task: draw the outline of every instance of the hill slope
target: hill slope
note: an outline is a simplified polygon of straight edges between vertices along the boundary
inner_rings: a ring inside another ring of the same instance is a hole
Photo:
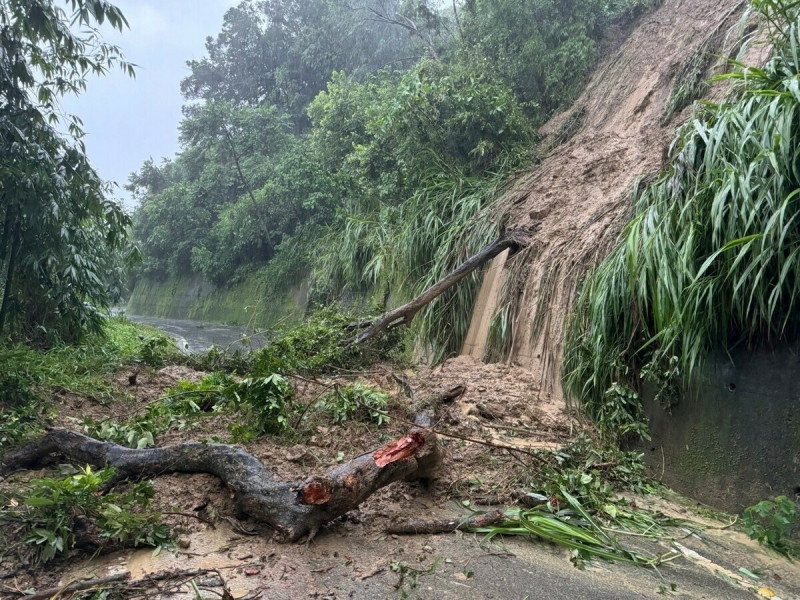
[[[486,278],[473,314],[472,328],[463,352],[481,358],[491,352],[488,333],[491,317],[506,309],[510,325],[501,343],[506,358],[532,369],[540,381],[540,393],[559,401],[563,396],[560,381],[564,321],[573,304],[584,274],[604,256],[628,218],[631,195],[637,180],[661,170],[676,127],[687,119],[692,108],[674,105],[683,90],[702,89],[705,79],[725,68],[720,56],[735,56],[739,47],[739,24],[747,3],[736,0],[666,0],[660,8],[642,17],[626,40],[598,66],[584,92],[570,110],[555,117],[543,127],[544,143],[552,148],[537,166],[517,178],[504,199],[516,225],[539,224],[534,245],[507,262],[499,256]],[[576,131],[565,143],[558,142]]]

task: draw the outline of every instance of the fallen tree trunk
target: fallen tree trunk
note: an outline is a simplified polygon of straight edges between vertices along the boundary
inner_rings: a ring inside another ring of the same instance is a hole
[[[355,508],[375,491],[395,481],[431,478],[440,461],[440,454],[435,434],[428,430],[415,428],[399,440],[393,441],[335,468],[323,475],[313,475],[301,481],[285,482],[276,480],[258,459],[238,447],[220,444],[186,443],[167,447],[138,450],[96,440],[81,434],[61,429],[51,429],[37,440],[5,455],[0,462],[0,473],[6,474],[22,468],[34,467],[52,454],[58,454],[80,463],[98,466],[112,465],[117,470],[111,484],[127,479],[134,480],[173,472],[192,473],[207,473],[217,476],[226,484],[236,503],[237,516],[253,518],[271,525],[284,541],[295,541],[306,535],[313,539],[321,526]]]
[[[380,317],[368,328],[351,342],[359,344],[366,341],[385,329],[392,326],[406,325],[410,323],[421,308],[455,285],[475,270],[507,249],[512,248],[518,249],[527,246],[530,242],[530,231],[526,229],[516,229],[508,232],[492,242],[477,254],[468,259],[444,278],[428,288],[415,298],[402,306],[386,313]]]

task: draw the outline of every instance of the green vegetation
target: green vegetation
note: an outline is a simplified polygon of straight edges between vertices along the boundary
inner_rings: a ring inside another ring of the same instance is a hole
[[[251,441],[259,436],[267,434],[277,434],[290,428],[289,415],[289,410],[294,393],[292,388],[283,376],[277,374],[273,374],[262,378],[244,379],[226,392],[233,396],[233,408],[241,424],[233,424],[232,429],[234,440],[244,442]]]
[[[147,405],[143,414],[133,418],[126,423],[120,423],[110,420],[96,421],[90,417],[83,420],[83,428],[88,435],[128,447],[140,449],[155,445],[156,436],[170,430],[183,429],[196,419],[225,413],[232,415],[233,422],[229,426],[234,442],[248,442],[262,435],[277,434],[290,428],[289,416],[292,408],[293,390],[285,378],[276,374],[265,377],[238,380],[223,373],[212,373],[196,384],[188,381],[180,381],[176,387],[167,389],[161,398]]]
[[[128,423],[119,423],[109,420],[96,421],[90,417],[85,418],[82,423],[85,433],[97,439],[113,442],[128,447],[140,449],[155,445],[156,436],[171,429],[184,429],[192,419],[210,414],[219,407],[228,398],[233,397],[233,391],[238,384],[230,377],[221,373],[212,373],[196,384],[188,381],[181,381],[173,388],[168,388],[160,399],[147,405],[143,415],[132,418]]]
[[[0,529],[21,525],[23,530],[19,543],[4,548],[3,553],[13,552],[37,562],[47,562],[61,555],[69,553],[77,544],[106,545],[119,547],[160,546],[169,542],[172,535],[167,527],[159,523],[160,515],[149,508],[153,495],[152,485],[146,481],[130,484],[124,492],[113,491],[101,494],[102,486],[110,481],[115,470],[108,468],[95,472],[88,466],[78,473],[60,480],[50,478],[34,479],[27,490],[11,497],[2,498],[4,507],[0,513]]]
[[[595,558],[611,561],[620,561],[645,566],[655,566],[671,560],[673,555],[650,557],[623,547],[615,537],[608,532],[606,527],[583,506],[579,501],[562,488],[561,495],[565,503],[565,508],[559,509],[549,505],[541,505],[529,510],[511,509],[505,512],[508,520],[490,527],[475,527],[474,532],[485,533],[488,540],[498,535],[512,535],[533,536],[573,550],[572,560],[577,566],[582,566],[583,562]]]
[[[331,414],[334,423],[339,424],[349,420],[373,421],[379,426],[389,422],[389,418],[386,414],[388,395],[363,384],[359,381],[346,386],[338,387],[323,398],[324,405]]]
[[[623,25],[657,0],[468,0],[448,6],[424,0],[370,0],[351,8],[336,0],[294,2],[245,0],[227,12],[221,34],[207,43],[208,57],[190,63],[179,155],[158,165],[149,160],[130,178],[129,189],[140,202],[132,222],[105,196],[106,190],[86,160],[79,120],[60,121],[57,99],[64,93],[84,89],[87,75],[119,66],[132,74],[117,48],[101,43],[93,27],[107,21],[120,30],[127,24],[120,11],[103,1],[69,0],[70,17],[46,0],[0,0],[0,135],[9,156],[0,165],[0,449],[26,441],[53,418],[57,395],[105,405],[129,395],[109,377],[125,366],[147,371],[180,359],[216,370],[197,383],[183,381],[116,420],[85,417],[81,425],[90,436],[135,448],[154,446],[158,436],[215,417],[235,442],[248,443],[264,435],[293,440],[324,419],[335,426],[358,420],[362,428],[388,425],[389,395],[356,379],[367,365],[404,358],[415,344],[438,361],[461,348],[478,283],[477,274],[423,308],[412,339],[393,331],[359,345],[351,345],[365,318],[339,311],[337,301],[376,313],[422,291],[497,236],[506,226],[497,201],[509,174],[531,159],[537,126],[575,97],[598,56],[607,27]],[[610,443],[647,434],[637,390],[642,377],[656,382],[661,402],[671,404],[682,377],[696,369],[712,345],[796,339],[800,325],[794,304],[800,286],[796,155],[800,32],[795,3],[757,0],[753,4],[772,25],[777,54],[763,70],[741,66],[728,79],[741,83],[725,105],[706,105],[680,134],[670,171],[636,197],[636,214],[620,245],[588,281],[581,295],[566,350],[566,388],[580,397]],[[620,531],[658,538],[672,522],[619,497],[620,489],[652,493],[640,456],[581,438],[558,452],[538,454],[540,471],[519,476],[538,507],[507,511],[503,522],[475,531],[540,537],[572,549],[576,565],[594,557],[655,566],[672,556],[650,557],[623,547],[614,535]],[[75,549],[165,544],[171,535],[151,508],[152,484],[127,482],[109,492],[115,473],[88,467],[63,479],[37,479],[3,498],[0,527],[20,541],[7,548],[24,561],[46,562]],[[121,293],[123,265],[137,254],[127,243],[129,225],[145,254],[131,281],[143,297],[155,283],[205,280],[217,287],[217,294],[191,307],[200,314],[228,314],[220,299],[262,312],[281,302],[288,322],[300,313],[285,301],[291,290],[310,281],[312,300],[329,305],[295,327],[277,332],[267,347],[254,353],[183,358],[166,336],[102,314]],[[793,503],[782,496],[745,511],[749,535],[789,556],[797,552],[787,536],[797,516]],[[683,71],[669,110],[678,110],[702,85],[697,79],[719,37],[717,30]],[[503,292],[510,302],[491,324],[491,353],[504,357],[510,341],[513,288]],[[587,116],[579,109],[567,119],[557,141],[573,135]],[[390,567],[413,583],[422,572],[394,562]],[[297,400],[298,381],[321,390],[316,397]],[[308,378],[334,375],[333,383]],[[70,138],[57,132],[66,123]]]
[[[584,284],[567,338],[564,368],[565,388],[582,402],[590,416],[604,418],[609,390],[619,398],[632,398],[641,376],[652,378],[667,393],[663,399],[669,404],[669,387],[695,372],[713,347],[730,348],[744,343],[750,346],[797,339],[800,327],[796,302],[800,284],[800,260],[798,227],[800,182],[795,163],[799,132],[794,126],[800,106],[797,86],[800,33],[796,2],[754,2],[754,6],[771,24],[776,53],[763,69],[737,64],[735,72],[720,77],[737,84],[726,102],[718,105],[704,104],[693,119],[679,132],[669,170],[635,198],[634,217],[623,233],[620,243]],[[635,403],[626,403],[631,424],[641,419]]]
[[[20,442],[39,430],[47,421],[50,415],[53,397],[57,393],[76,394],[100,403],[108,403],[122,394],[109,383],[109,375],[127,365],[158,366],[181,355],[170,339],[154,329],[134,324],[120,317],[105,320],[102,331],[87,335],[80,346],[60,344],[46,350],[39,350],[20,344],[0,349],[0,362],[2,373],[0,377],[0,448],[8,444]]]
[[[106,198],[106,187],[86,158],[80,119],[64,115],[58,101],[66,94],[83,92],[90,75],[103,74],[116,66],[133,76],[133,67],[124,61],[118,48],[102,42],[94,26],[106,22],[119,31],[128,25],[118,8],[103,1],[70,0],[71,16],[48,0],[1,0],[0,5],[0,131],[4,152],[0,173],[0,336],[15,332],[41,341],[78,340],[88,331],[100,331],[103,310],[116,300],[121,288],[119,277],[126,250],[127,231],[130,221],[117,204]]]
[[[301,324],[278,333],[266,347],[256,352],[253,360],[252,373],[257,376],[266,376],[276,373],[285,374],[295,372],[311,374],[335,371],[339,369],[358,369],[396,355],[400,341],[399,333],[395,331],[377,337],[363,344],[353,345],[348,344],[358,333],[357,325],[363,316],[341,311],[339,306],[331,305],[313,313]]]
[[[571,549],[573,562],[578,566],[593,558],[622,561],[645,566],[652,566],[671,560],[672,555],[650,556],[625,548],[614,535],[620,533],[632,533],[653,539],[670,538],[666,527],[677,524],[675,520],[638,507],[618,495],[620,491],[653,493],[655,484],[645,475],[645,467],[640,454],[622,451],[611,445],[599,445],[588,437],[582,435],[562,449],[551,454],[546,467],[535,474],[529,497],[540,502],[535,508],[506,510],[506,520],[495,525],[473,529],[491,538],[498,535],[519,535],[535,537]]]
[[[800,543],[791,537],[792,531],[798,517],[796,503],[785,496],[777,496],[774,501],[764,500],[744,510],[744,524],[749,537],[770,548],[790,558],[797,558],[800,554]]]
[[[134,235],[145,255],[135,280],[144,282],[200,275],[225,290],[255,276],[275,298],[302,279],[312,278],[312,299],[324,303],[339,299],[355,304],[398,303],[437,280],[496,236],[503,222],[494,202],[508,174],[529,160],[535,127],[576,95],[597,58],[606,27],[624,23],[652,4],[650,0],[619,0],[614,2],[489,0],[441,6],[422,0],[363,1],[347,9],[332,0],[291,3],[246,1],[227,13],[221,34],[207,43],[208,57],[190,64],[192,72],[183,83],[187,116],[181,127],[182,153],[158,166],[149,160],[130,179],[129,188],[141,203],[134,216]],[[438,360],[461,347],[477,287],[476,275],[429,305],[417,320],[419,337]]]
[[[185,429],[199,419],[224,415],[230,420],[228,428],[234,441],[247,443],[263,435],[277,435],[299,427],[303,418],[319,412],[326,413],[335,425],[350,420],[371,421],[380,426],[390,421],[385,415],[388,396],[359,382],[343,386],[337,386],[314,407],[301,408],[294,400],[294,391],[287,377],[299,373],[312,376],[344,369],[353,371],[396,355],[399,340],[396,334],[376,338],[368,344],[348,347],[345,342],[354,335],[355,329],[347,327],[359,318],[338,311],[336,307],[329,307],[313,314],[302,324],[278,334],[264,349],[244,354],[222,355],[213,349],[207,356],[191,358],[200,367],[222,369],[206,375],[200,382],[181,381],[125,422],[87,417],[80,421],[84,432],[95,438],[133,448],[145,448],[155,445],[157,436],[168,431]],[[167,339],[161,336],[145,337],[138,332],[147,330],[117,317],[110,321],[107,336],[87,339],[81,355],[113,357],[114,349],[124,346],[125,350],[119,361],[110,361],[104,369],[91,370],[97,364],[87,358],[85,363],[75,364],[51,351],[42,356],[27,348],[22,349],[29,360],[37,359],[47,372],[56,373],[66,369],[92,372],[92,382],[102,382],[109,401],[114,398],[106,376],[126,363],[160,365],[169,360],[186,360]],[[0,426],[0,431],[7,439],[2,443],[11,443],[25,438],[37,431],[46,416],[46,404],[33,395],[33,401],[6,411],[8,425]],[[62,379],[46,381],[49,386],[64,388]],[[86,382],[79,388],[84,395],[93,389]],[[246,376],[240,380],[230,374],[235,372]],[[50,388],[44,387],[40,393],[43,399]],[[91,345],[92,339],[101,345],[97,348]],[[139,342],[131,346],[132,338]]]

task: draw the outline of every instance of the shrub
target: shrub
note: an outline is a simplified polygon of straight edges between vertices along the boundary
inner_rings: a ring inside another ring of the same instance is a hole
[[[790,558],[798,556],[800,544],[790,538],[791,531],[798,517],[796,504],[785,496],[777,496],[774,501],[764,500],[744,510],[744,520],[746,531],[750,538]]]
[[[290,428],[289,410],[293,396],[293,389],[282,375],[273,374],[266,377],[246,379],[234,385],[228,387],[225,391],[226,396],[232,400],[239,415],[238,423],[231,426],[231,431],[236,441],[247,442],[263,434],[277,434]]]
[[[73,549],[81,533],[87,530],[86,519],[96,524],[98,538],[119,546],[159,546],[168,542],[170,535],[168,528],[159,523],[160,513],[148,509],[154,494],[151,482],[144,481],[129,485],[125,491],[116,491],[100,494],[100,488],[114,476],[114,468],[106,468],[96,472],[87,466],[76,474],[60,480],[48,478],[33,480],[31,489],[0,512],[0,524],[21,523],[25,532],[23,535],[28,551],[37,562],[46,562]]]
[[[335,390],[324,397],[324,405],[331,415],[334,422],[338,424],[349,420],[372,421],[379,426],[389,422],[389,418],[385,414],[387,407],[388,395],[358,382],[345,386],[337,386]]]

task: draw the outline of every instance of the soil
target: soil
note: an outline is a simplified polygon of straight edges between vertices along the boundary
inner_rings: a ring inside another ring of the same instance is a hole
[[[564,320],[582,276],[606,251],[628,214],[630,190],[636,178],[659,170],[675,126],[689,114],[685,111],[663,127],[660,123],[677,69],[739,0],[665,0],[660,8],[643,16],[634,31],[600,66],[573,110],[586,109],[583,128],[566,143],[554,146],[533,171],[520,175],[505,201],[517,226],[540,222],[534,247],[507,260],[506,273],[517,273],[521,300],[511,364],[485,364],[468,357],[454,358],[435,368],[405,373],[420,400],[462,383],[464,395],[438,407],[435,424],[444,452],[443,468],[431,487],[407,482],[388,485],[324,531],[309,545],[276,543],[264,525],[234,519],[232,501],[217,479],[208,475],[169,475],[155,478],[156,503],[166,512],[185,513],[164,516],[180,535],[179,544],[156,555],[148,548],[93,558],[77,553],[41,568],[14,569],[0,562],[0,597],[17,597],[20,589],[65,585],[77,579],[129,571],[134,581],[164,571],[206,570],[201,574],[154,581],[141,598],[198,598],[188,581],[192,578],[205,597],[222,597],[223,581],[235,598],[562,598],[661,598],[670,593],[698,598],[800,597],[800,567],[767,554],[730,529],[690,529],[681,533],[684,557],[655,571],[622,565],[590,564],[584,572],[572,567],[564,550],[526,540],[505,539],[489,544],[472,535],[390,536],[382,530],[401,517],[463,517],[482,502],[512,504],[511,494],[538,466],[524,450],[558,448],[586,429],[565,408],[558,377]],[[245,447],[281,478],[293,479],[327,469],[407,431],[412,415],[412,401],[394,381],[390,367],[377,367],[364,378],[367,383],[390,393],[391,423],[384,427],[349,421],[336,426],[323,411],[310,410],[295,436],[263,438]],[[182,378],[197,382],[204,374],[184,367],[139,372],[136,386],[129,386],[130,370],[117,373],[113,383],[126,401],[106,404],[65,391],[59,393],[56,426],[78,429],[83,418],[125,420],[139,414]],[[189,440],[229,440],[230,416],[189,420],[184,427],[157,437],[158,446]],[[342,376],[321,381],[293,379],[297,400],[313,405],[330,386],[354,379]],[[19,487],[46,471],[18,473],[0,483],[0,491]],[[547,144],[572,112],[559,116],[542,129]],[[689,508],[670,500],[658,509],[687,516]],[[654,546],[665,552],[676,547],[667,542],[632,539],[631,543]],[[493,301],[479,304],[475,315],[493,311]],[[758,581],[742,575],[741,567],[758,576]],[[531,333],[535,322],[543,324],[538,336]],[[525,261],[525,269],[512,269],[517,261]]]
[[[474,498],[486,498],[513,503],[510,495],[519,484],[520,464],[528,462],[528,456],[512,449],[557,448],[579,429],[577,423],[553,404],[539,404],[532,398],[533,380],[524,369],[502,365],[486,365],[462,356],[436,368],[404,373],[419,398],[435,395],[458,384],[465,386],[463,395],[440,410],[435,423],[445,453],[444,466],[432,488],[424,489],[417,483],[400,483],[380,490],[343,522],[332,524],[332,531],[348,531],[358,524],[363,535],[376,536],[394,519],[415,514],[452,514],[453,502]],[[325,412],[313,409],[320,396],[335,385],[351,383],[353,376],[315,380],[292,378],[297,404],[313,406],[293,437],[263,437],[244,447],[269,467],[277,478],[288,480],[304,478],[312,472],[324,472],[341,461],[364,452],[406,432],[413,418],[412,402],[394,380],[389,366],[377,366],[363,381],[390,394],[391,423],[383,427],[352,421],[336,426]],[[159,370],[141,371],[134,386],[129,385],[130,368],[111,377],[117,395],[128,400],[104,404],[72,393],[57,394],[58,412],[53,425],[78,430],[83,419],[125,421],[141,414],[181,380],[197,382],[206,374],[184,366],[172,366]],[[165,521],[190,537],[210,529],[200,519],[210,520],[230,532],[229,521],[239,530],[253,529],[263,535],[271,533],[258,523],[237,523],[230,495],[214,476],[170,474],[154,479],[156,502],[163,511],[196,514],[199,519],[166,514]],[[230,441],[228,428],[234,417],[218,415],[187,420],[184,426],[157,436],[156,445],[163,446],[189,440]],[[17,577],[22,587],[56,585],[65,577],[68,561],[55,568],[35,569]],[[45,471],[14,474],[0,489],[17,488],[31,478],[44,476]],[[507,446],[513,450],[504,450],[466,441],[465,438]],[[212,543],[203,537],[202,546]],[[130,556],[145,556],[141,551]]]
[[[654,571],[623,565],[590,564],[582,571],[571,567],[567,550],[508,537],[490,544],[471,534],[401,536],[385,534],[384,529],[402,518],[465,518],[472,508],[513,505],[513,491],[526,485],[539,466],[528,454],[495,446],[524,449],[558,448],[585,429],[554,400],[539,400],[536,375],[520,366],[483,363],[461,356],[436,367],[403,373],[420,402],[463,384],[463,395],[437,408],[435,425],[444,451],[443,467],[431,487],[415,482],[395,483],[378,491],[358,508],[328,526],[311,544],[278,544],[265,524],[236,520],[230,495],[217,478],[209,475],[168,474],[154,479],[155,501],[178,536],[178,544],[155,555],[152,549],[128,550],[92,558],[77,551],[44,567],[12,568],[10,562],[0,563],[0,598],[17,597],[12,591],[65,585],[76,580],[128,573],[134,582],[164,576],[148,585],[141,598],[197,599],[192,581],[206,598],[221,596],[224,583],[234,598],[292,599],[297,598],[453,598],[464,599],[540,597],[601,599],[661,597],[666,582],[678,581],[679,590],[698,598],[753,598],[753,582],[738,571],[739,566],[768,575],[770,589],[783,590],[783,598],[799,596],[800,567],[770,556],[737,533],[701,528],[722,526],[717,520],[701,523],[688,506],[651,497],[634,499],[641,504],[656,502],[655,509],[698,522],[691,537],[679,532],[687,554],[675,564]],[[277,478],[294,479],[327,469],[407,431],[414,407],[389,366],[377,366],[362,380],[389,393],[392,422],[383,427],[352,421],[336,426],[325,412],[311,409],[293,437],[264,437],[244,447],[270,467]],[[136,387],[128,385],[128,370],[114,375],[115,384],[130,400],[104,405],[87,398],[64,397],[56,423],[72,427],[87,415],[122,420],[140,412],[181,379],[197,381],[205,374],[181,366],[140,373]],[[228,440],[231,417],[220,416],[191,420],[182,428],[157,436],[157,446],[192,440]],[[353,381],[353,376],[322,379],[293,378],[297,402],[314,404],[331,385]],[[17,489],[32,478],[58,474],[44,470],[16,473],[0,484],[0,490]],[[646,541],[624,540],[654,554],[675,550],[667,541]],[[725,555],[707,559],[709,545]]]
[[[473,315],[473,325],[482,332],[481,339],[469,339],[464,351],[480,359],[486,350],[487,325],[481,328],[478,323],[488,323],[497,307],[500,289],[515,290],[517,311],[514,316],[513,347],[509,360],[532,370],[542,395],[563,403],[560,373],[565,318],[572,309],[579,286],[587,271],[606,255],[629,215],[635,181],[662,171],[668,146],[674,138],[676,127],[691,115],[691,106],[662,123],[679,69],[718,26],[725,32],[737,24],[746,4],[738,0],[665,0],[660,7],[643,15],[626,38],[616,41],[616,46],[598,66],[585,89],[574,105],[542,127],[541,161],[517,177],[502,200],[514,227],[538,224],[532,247],[506,260],[502,256],[494,261],[504,267],[503,284],[495,276],[485,278],[483,292],[494,289],[494,294],[482,293]],[[558,142],[570,120],[579,122],[579,131],[564,143]],[[734,51],[735,34],[713,52],[722,57]],[[717,74],[726,65],[721,58],[711,66],[705,76]],[[769,49],[755,49],[748,61],[758,63]],[[714,88],[710,94],[719,98],[722,89]]]

